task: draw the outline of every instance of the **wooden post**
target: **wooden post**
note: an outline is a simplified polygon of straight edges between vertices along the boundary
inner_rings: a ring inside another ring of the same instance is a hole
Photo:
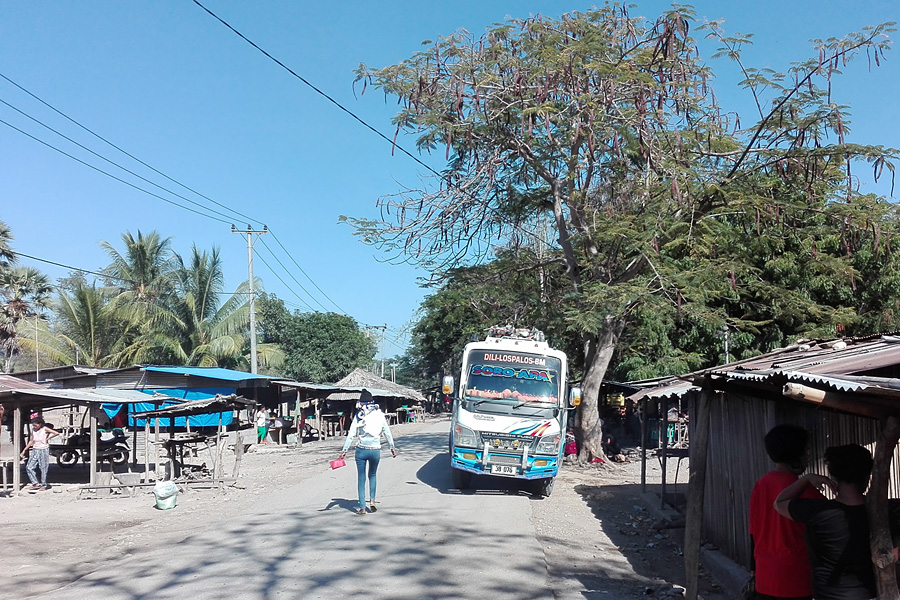
[[[323,429],[321,419],[321,411],[319,398],[316,398],[315,403],[316,424],[318,429],[319,435],[319,441],[323,440]]]
[[[154,443],[155,451],[155,469],[157,473],[157,476],[159,476],[160,464],[160,430],[159,417],[155,415],[154,420],[155,445]],[[159,408],[157,405],[155,408]]]
[[[659,403],[659,410],[661,415],[660,422],[660,437],[659,441],[661,450],[661,500],[660,509],[665,508],[666,503],[667,485],[667,460],[668,438],[668,401],[662,398]]]
[[[138,463],[137,452],[138,443],[137,445],[138,435],[136,423],[133,429],[133,441],[132,446],[133,450],[132,457],[132,464],[136,467]],[[131,414],[131,405],[129,404],[123,407],[126,412],[126,427],[128,422],[127,417]]]
[[[240,423],[240,411],[238,411],[235,421],[235,432],[236,436],[235,451],[235,460],[232,477],[238,479],[242,459],[244,451],[244,446],[241,434]]]
[[[90,485],[96,485],[98,476],[97,470],[98,462],[98,420],[93,405],[87,405],[90,412]]]
[[[145,470],[143,479],[144,483],[149,483],[149,449],[150,427],[150,422],[149,418],[145,418],[144,453],[144,462]],[[135,422],[135,430],[137,425]]]
[[[709,431],[710,411],[709,391],[705,386],[701,392],[696,413],[696,423],[691,439],[689,468],[690,472],[687,496],[686,521],[684,539],[684,554],[686,586],[685,600],[697,600],[699,587],[700,550],[702,531]]]
[[[23,427],[20,401],[16,400],[14,404],[13,414],[14,430],[13,439],[14,451],[13,474],[13,495],[19,495],[21,486],[21,453],[23,448],[22,431]]]
[[[641,492],[646,494],[646,449],[648,433],[648,415],[647,404],[648,400],[645,398],[641,400]]]
[[[870,546],[876,573],[877,597],[882,600],[887,599],[895,600],[900,597],[895,571],[895,560],[889,525],[888,497],[891,471],[891,462],[895,448],[900,438],[900,423],[894,415],[880,421],[881,429],[875,445],[874,460],[870,486],[866,499],[867,510],[870,528]]]
[[[294,428],[297,433],[297,445],[302,447],[303,441],[303,435],[302,426],[303,420],[301,417],[302,410],[300,406],[300,390],[296,389],[296,395],[294,413]]]

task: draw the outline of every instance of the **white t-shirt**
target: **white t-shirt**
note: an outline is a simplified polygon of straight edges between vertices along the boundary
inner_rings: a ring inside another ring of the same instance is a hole
[[[256,427],[263,427],[267,426],[268,422],[268,411],[262,409],[257,412],[256,417]]]

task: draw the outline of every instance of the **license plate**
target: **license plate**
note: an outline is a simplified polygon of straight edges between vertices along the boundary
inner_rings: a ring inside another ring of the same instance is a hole
[[[517,475],[517,468],[513,466],[509,465],[491,465],[491,474],[496,475],[514,476]]]

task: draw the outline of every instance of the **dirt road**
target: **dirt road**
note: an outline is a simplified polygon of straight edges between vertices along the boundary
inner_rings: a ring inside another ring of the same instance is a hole
[[[48,492],[0,499],[4,541],[0,569],[4,575],[0,598],[49,597],[52,592],[113,598],[218,597],[227,594],[246,598],[368,596],[376,598],[475,598],[482,595],[506,598],[617,598],[680,597],[682,558],[670,530],[657,528],[660,519],[639,493],[639,464],[565,469],[550,499],[536,500],[512,487],[476,480],[476,491],[461,494],[451,489],[446,464],[446,419],[393,427],[402,454],[395,463],[385,457],[379,473],[381,510],[372,516],[354,517],[355,467],[329,472],[327,462],[337,454],[342,437],[297,447],[259,446],[244,457],[239,485],[223,490],[190,490],[180,495],[175,510],[156,511],[149,491],[133,497],[79,499],[76,485],[56,485]],[[724,600],[725,596],[704,579],[703,596],[706,600]],[[660,477],[656,462],[650,464],[651,483]]]

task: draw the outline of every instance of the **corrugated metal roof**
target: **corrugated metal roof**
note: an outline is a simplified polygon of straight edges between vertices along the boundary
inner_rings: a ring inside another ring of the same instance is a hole
[[[670,382],[663,385],[651,388],[643,389],[627,397],[635,402],[644,399],[657,399],[670,397],[675,398],[680,397],[692,390],[699,390],[700,388],[689,382],[681,381],[676,382]]]
[[[858,340],[852,339],[798,344],[759,356],[714,368],[715,372],[782,370],[803,372],[812,374],[847,375],[871,371],[900,364],[900,338],[893,336],[882,336],[878,338]]]
[[[19,389],[41,389],[46,387],[46,386],[22,379],[12,375],[4,374],[0,374],[0,391],[14,390]]]
[[[164,401],[179,400],[168,396],[156,394],[151,396],[138,391],[89,388],[55,389],[39,386],[38,390],[33,388],[0,392],[4,396],[10,396],[14,395],[30,397],[36,396],[44,398],[62,400],[76,404],[83,403],[95,404],[100,403],[127,404],[152,402],[156,400]]]
[[[791,382],[800,382],[817,386],[826,389],[843,392],[872,392],[878,387],[857,381],[853,381],[831,376],[794,371],[788,371],[777,369],[747,372],[739,371],[723,371],[713,372],[713,374],[735,380],[751,381],[759,383],[774,383],[775,378],[783,378]]]
[[[233,395],[225,396],[217,395],[213,397],[184,402],[177,405],[155,410],[136,413],[135,418],[144,418],[152,416],[167,417],[189,416],[193,415],[217,413],[237,409],[242,409],[254,405],[256,401]]]
[[[144,366],[142,370],[172,374],[207,378],[228,381],[241,381],[259,379],[273,379],[272,377],[217,367],[196,367],[174,366]]]

